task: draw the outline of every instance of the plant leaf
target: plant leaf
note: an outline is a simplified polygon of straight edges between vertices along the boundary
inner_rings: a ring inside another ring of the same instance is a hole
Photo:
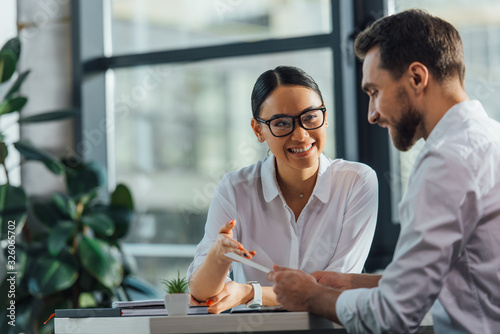
[[[72,166],[68,166],[68,171],[66,174],[66,183],[69,195],[74,198],[80,198],[93,192],[97,189],[104,187],[106,183],[106,171],[102,166],[94,162],[88,163],[78,163]]]
[[[0,53],[0,83],[2,83],[8,81],[12,76],[16,69],[17,63],[17,57],[15,53],[11,50],[5,49],[7,50],[1,50]]]
[[[20,123],[34,123],[61,120],[73,117],[80,114],[79,110],[73,109],[67,110],[62,110],[43,113],[26,117],[21,118],[17,121]]]
[[[16,248],[16,254],[15,252],[16,260],[16,269],[17,273],[16,278],[16,297],[20,299],[29,295],[29,292],[27,288],[26,277],[28,276],[27,274],[31,268],[30,266],[32,258],[28,256],[26,250],[18,244]]]
[[[99,188],[95,188],[94,190],[89,193],[85,194],[86,195],[77,196],[78,200],[78,202],[80,202],[85,206],[91,202],[93,200],[98,197],[99,193]]]
[[[45,241],[46,240],[38,240],[36,241],[30,242],[27,246],[25,250],[26,252],[29,257],[35,257],[47,251],[47,247]],[[17,245],[19,246],[23,245],[21,244],[22,245]]]
[[[186,278],[187,277],[180,277],[180,273],[178,270],[178,275],[177,279],[173,278],[173,279],[164,280],[160,281],[165,285],[166,292],[170,294],[179,293],[186,293],[188,289],[188,282]]]
[[[122,184],[118,184],[115,189],[111,196],[110,205],[113,206],[124,207],[128,208],[132,210],[134,209],[134,205],[132,195],[129,189],[126,185]]]
[[[112,237],[115,240],[119,239],[125,236],[128,232],[133,221],[135,217],[134,211],[121,207],[109,207],[108,212],[109,217],[115,222],[115,232]]]
[[[62,213],[70,218],[75,219],[77,214],[76,209],[76,205],[74,201],[68,196],[64,194],[60,193],[55,193],[51,196],[56,206],[60,211]]]
[[[15,143],[14,144],[15,148],[28,160],[35,160],[40,161],[45,164],[48,169],[52,172],[57,175],[63,174],[65,170],[64,166],[57,158],[45,151],[41,149],[34,147],[31,142],[27,141],[20,141]]]
[[[57,225],[57,221],[70,219],[71,217],[62,214],[59,210],[55,203],[51,200],[49,201],[34,201],[32,205],[34,214],[39,221],[47,227],[52,228]]]
[[[95,214],[87,214],[82,217],[82,223],[87,226],[91,228],[97,235],[105,237],[111,236],[115,230],[113,221],[107,216],[104,214],[97,213]]]
[[[8,155],[8,149],[4,142],[2,141],[0,141],[0,161],[3,163]]]
[[[30,73],[30,70],[26,70],[26,71],[19,75],[18,77],[5,96],[5,100],[11,99],[14,95],[16,93],[17,93],[22,84]]]
[[[6,42],[0,51],[10,50],[15,56],[16,60],[19,59],[20,54],[21,50],[21,44],[19,38],[15,37]]]
[[[25,97],[16,97],[11,99],[7,99],[1,104],[0,105],[0,115],[6,114],[22,110],[22,109],[25,105],[27,102],[27,98]]]
[[[9,231],[19,234],[25,223],[27,215],[28,205],[28,201],[23,188],[11,186],[10,184],[5,184],[0,186],[0,240],[6,239],[9,235]]]
[[[112,295],[112,290],[108,288],[102,284],[86,270],[82,270],[79,278],[78,283],[80,291],[85,292],[93,292],[98,291]]]
[[[38,298],[42,298],[53,293],[66,289],[73,285],[76,281],[78,276],[77,265],[72,261],[63,261],[60,257],[56,258],[47,253],[44,253],[37,259],[31,272],[32,274],[28,280],[28,288],[31,294]]]
[[[115,230],[113,235],[111,236],[111,240],[117,240],[121,238],[127,234],[133,221],[135,216],[134,211],[124,207],[96,205],[91,209],[95,212],[103,213],[107,215],[114,223]]]
[[[87,271],[101,283],[108,288],[113,288],[117,286],[121,283],[123,274],[121,258],[120,254],[117,248],[109,245],[108,243],[98,239],[94,239],[84,236],[83,237],[79,244],[79,249],[78,251],[80,260],[86,271]]]
[[[76,222],[71,221],[60,221],[52,230],[49,235],[48,242],[48,248],[49,252],[52,256],[56,256],[66,245],[68,240],[70,240],[75,235],[77,228]]]

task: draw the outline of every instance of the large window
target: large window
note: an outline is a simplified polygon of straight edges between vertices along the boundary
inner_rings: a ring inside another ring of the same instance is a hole
[[[235,42],[252,41],[274,38],[280,38],[304,36],[329,33],[331,28],[330,5],[328,0],[255,0],[251,1],[237,0],[217,0],[213,1],[201,0],[112,0],[112,41],[114,54],[123,54],[204,46]]]

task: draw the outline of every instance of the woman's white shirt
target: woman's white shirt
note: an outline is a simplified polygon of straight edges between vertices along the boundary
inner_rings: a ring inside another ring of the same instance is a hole
[[[214,242],[222,225],[233,219],[237,221],[233,233],[234,239],[242,243],[246,249],[257,251],[254,261],[270,268],[274,264],[299,269],[309,273],[322,270],[357,273],[361,272],[371,246],[376,224],[378,205],[378,186],[376,174],[371,168],[364,164],[337,159],[333,160],[321,155],[316,185],[308,202],[297,219],[283,198],[276,179],[275,159],[272,155],[255,164],[225,175],[216,189],[209,208],[204,236],[197,248],[194,259],[188,270],[188,279],[203,261]],[[232,268],[234,281],[244,283],[251,280],[258,281],[265,286],[272,285],[266,278],[266,274],[255,269],[233,261]],[[230,281],[229,272],[226,281]]]

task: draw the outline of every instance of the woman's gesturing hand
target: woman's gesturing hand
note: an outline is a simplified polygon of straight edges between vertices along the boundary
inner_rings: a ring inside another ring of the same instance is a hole
[[[212,297],[205,302],[199,302],[191,298],[191,305],[205,305],[209,306],[208,311],[212,313],[218,314],[224,311],[234,307],[238,305],[246,303],[252,299],[253,293],[253,288],[251,285],[238,283],[231,281],[226,283],[222,291],[217,295]]]
[[[223,255],[230,252],[235,253],[244,257],[250,259],[257,253],[254,251],[249,251],[243,247],[243,245],[237,241],[233,239],[233,229],[236,223],[235,218],[221,227],[218,234],[217,239],[212,248],[216,253],[217,258],[221,261],[227,263],[233,262],[231,261],[233,260]]]

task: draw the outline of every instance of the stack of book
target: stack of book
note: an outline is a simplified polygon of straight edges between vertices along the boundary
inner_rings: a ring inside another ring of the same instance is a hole
[[[164,299],[154,299],[152,300],[128,301],[121,301],[113,302],[112,307],[120,309],[122,316],[166,316],[168,315],[164,305]],[[208,306],[190,306],[188,311],[188,315],[203,314],[208,314]]]
[[[59,309],[55,310],[55,316],[58,318],[77,318],[100,317],[117,317],[124,316],[122,317],[145,316],[168,316],[167,312],[165,308],[163,299],[154,299],[152,300],[126,301],[121,301],[113,302],[112,308],[98,308],[76,309]],[[208,314],[208,306],[189,306],[188,315],[204,314]]]

